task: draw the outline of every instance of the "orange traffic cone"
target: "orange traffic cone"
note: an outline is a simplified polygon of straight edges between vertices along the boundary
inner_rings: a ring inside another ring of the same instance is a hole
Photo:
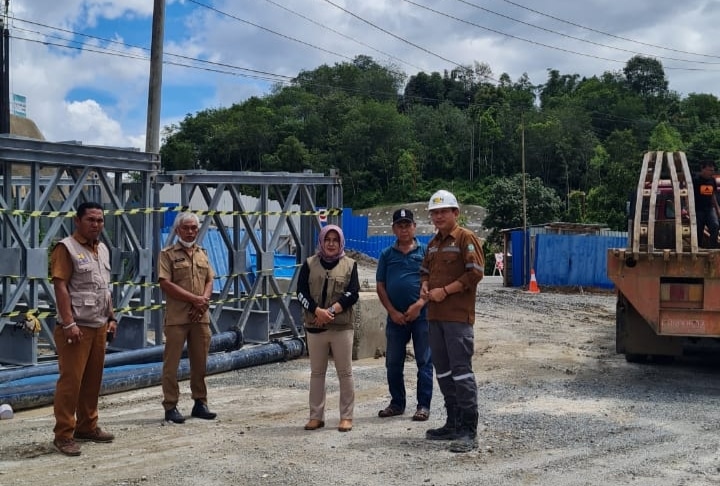
[[[534,269],[531,269],[531,275],[528,292],[532,293],[540,293],[535,274]]]

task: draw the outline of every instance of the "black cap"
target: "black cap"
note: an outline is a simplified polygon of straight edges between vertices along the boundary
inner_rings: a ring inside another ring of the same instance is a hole
[[[405,221],[412,223],[414,223],[413,214],[410,210],[406,209],[399,209],[393,213],[393,217],[392,221],[393,225],[400,222]]]

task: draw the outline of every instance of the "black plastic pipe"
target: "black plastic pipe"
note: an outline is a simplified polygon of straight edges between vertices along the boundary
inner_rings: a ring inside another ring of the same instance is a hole
[[[207,373],[214,374],[252,366],[297,358],[304,353],[304,342],[296,337],[263,344],[250,346],[236,351],[215,353],[208,356]],[[43,406],[53,403],[57,372],[45,375],[29,377],[0,384],[0,403],[9,403],[15,411]],[[162,362],[117,366],[104,369],[101,396],[160,384],[162,376]],[[188,358],[183,358],[178,369],[178,380],[188,379],[190,371]]]

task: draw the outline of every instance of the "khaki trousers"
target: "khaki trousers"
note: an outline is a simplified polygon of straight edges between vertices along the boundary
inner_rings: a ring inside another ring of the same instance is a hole
[[[81,326],[82,336],[79,342],[68,344],[61,326],[57,325],[53,331],[57,349],[59,374],[54,397],[54,413],[56,421],[54,432],[56,439],[69,439],[73,437],[73,432],[86,433],[92,432],[97,428],[99,394],[101,389],[105,354],[107,325],[97,328]]]
[[[309,419],[324,420],[324,413],[326,397],[325,380],[329,357],[331,351],[339,382],[340,394],[339,403],[340,419],[352,419],[354,408],[354,383],[352,371],[352,351],[354,330],[338,331],[328,330],[320,333],[306,333],[311,368],[309,402],[310,410]]]
[[[211,333],[209,323],[190,323],[179,325],[168,325],[164,326],[165,343],[163,357],[162,387],[164,398],[162,403],[165,410],[170,410],[176,406],[179,400],[179,390],[177,374],[182,353],[186,340],[190,369],[190,383],[192,400],[200,400],[207,404],[207,390],[205,381],[207,360],[210,345]]]

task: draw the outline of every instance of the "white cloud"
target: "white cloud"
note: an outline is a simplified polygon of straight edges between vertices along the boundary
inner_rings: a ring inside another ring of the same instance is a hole
[[[93,100],[66,103],[63,111],[57,114],[55,127],[53,131],[57,134],[55,138],[62,138],[68,135],[73,136],[77,134],[81,136],[80,141],[89,144],[123,145],[124,142],[120,125],[117,121],[111,119],[99,104]]]

